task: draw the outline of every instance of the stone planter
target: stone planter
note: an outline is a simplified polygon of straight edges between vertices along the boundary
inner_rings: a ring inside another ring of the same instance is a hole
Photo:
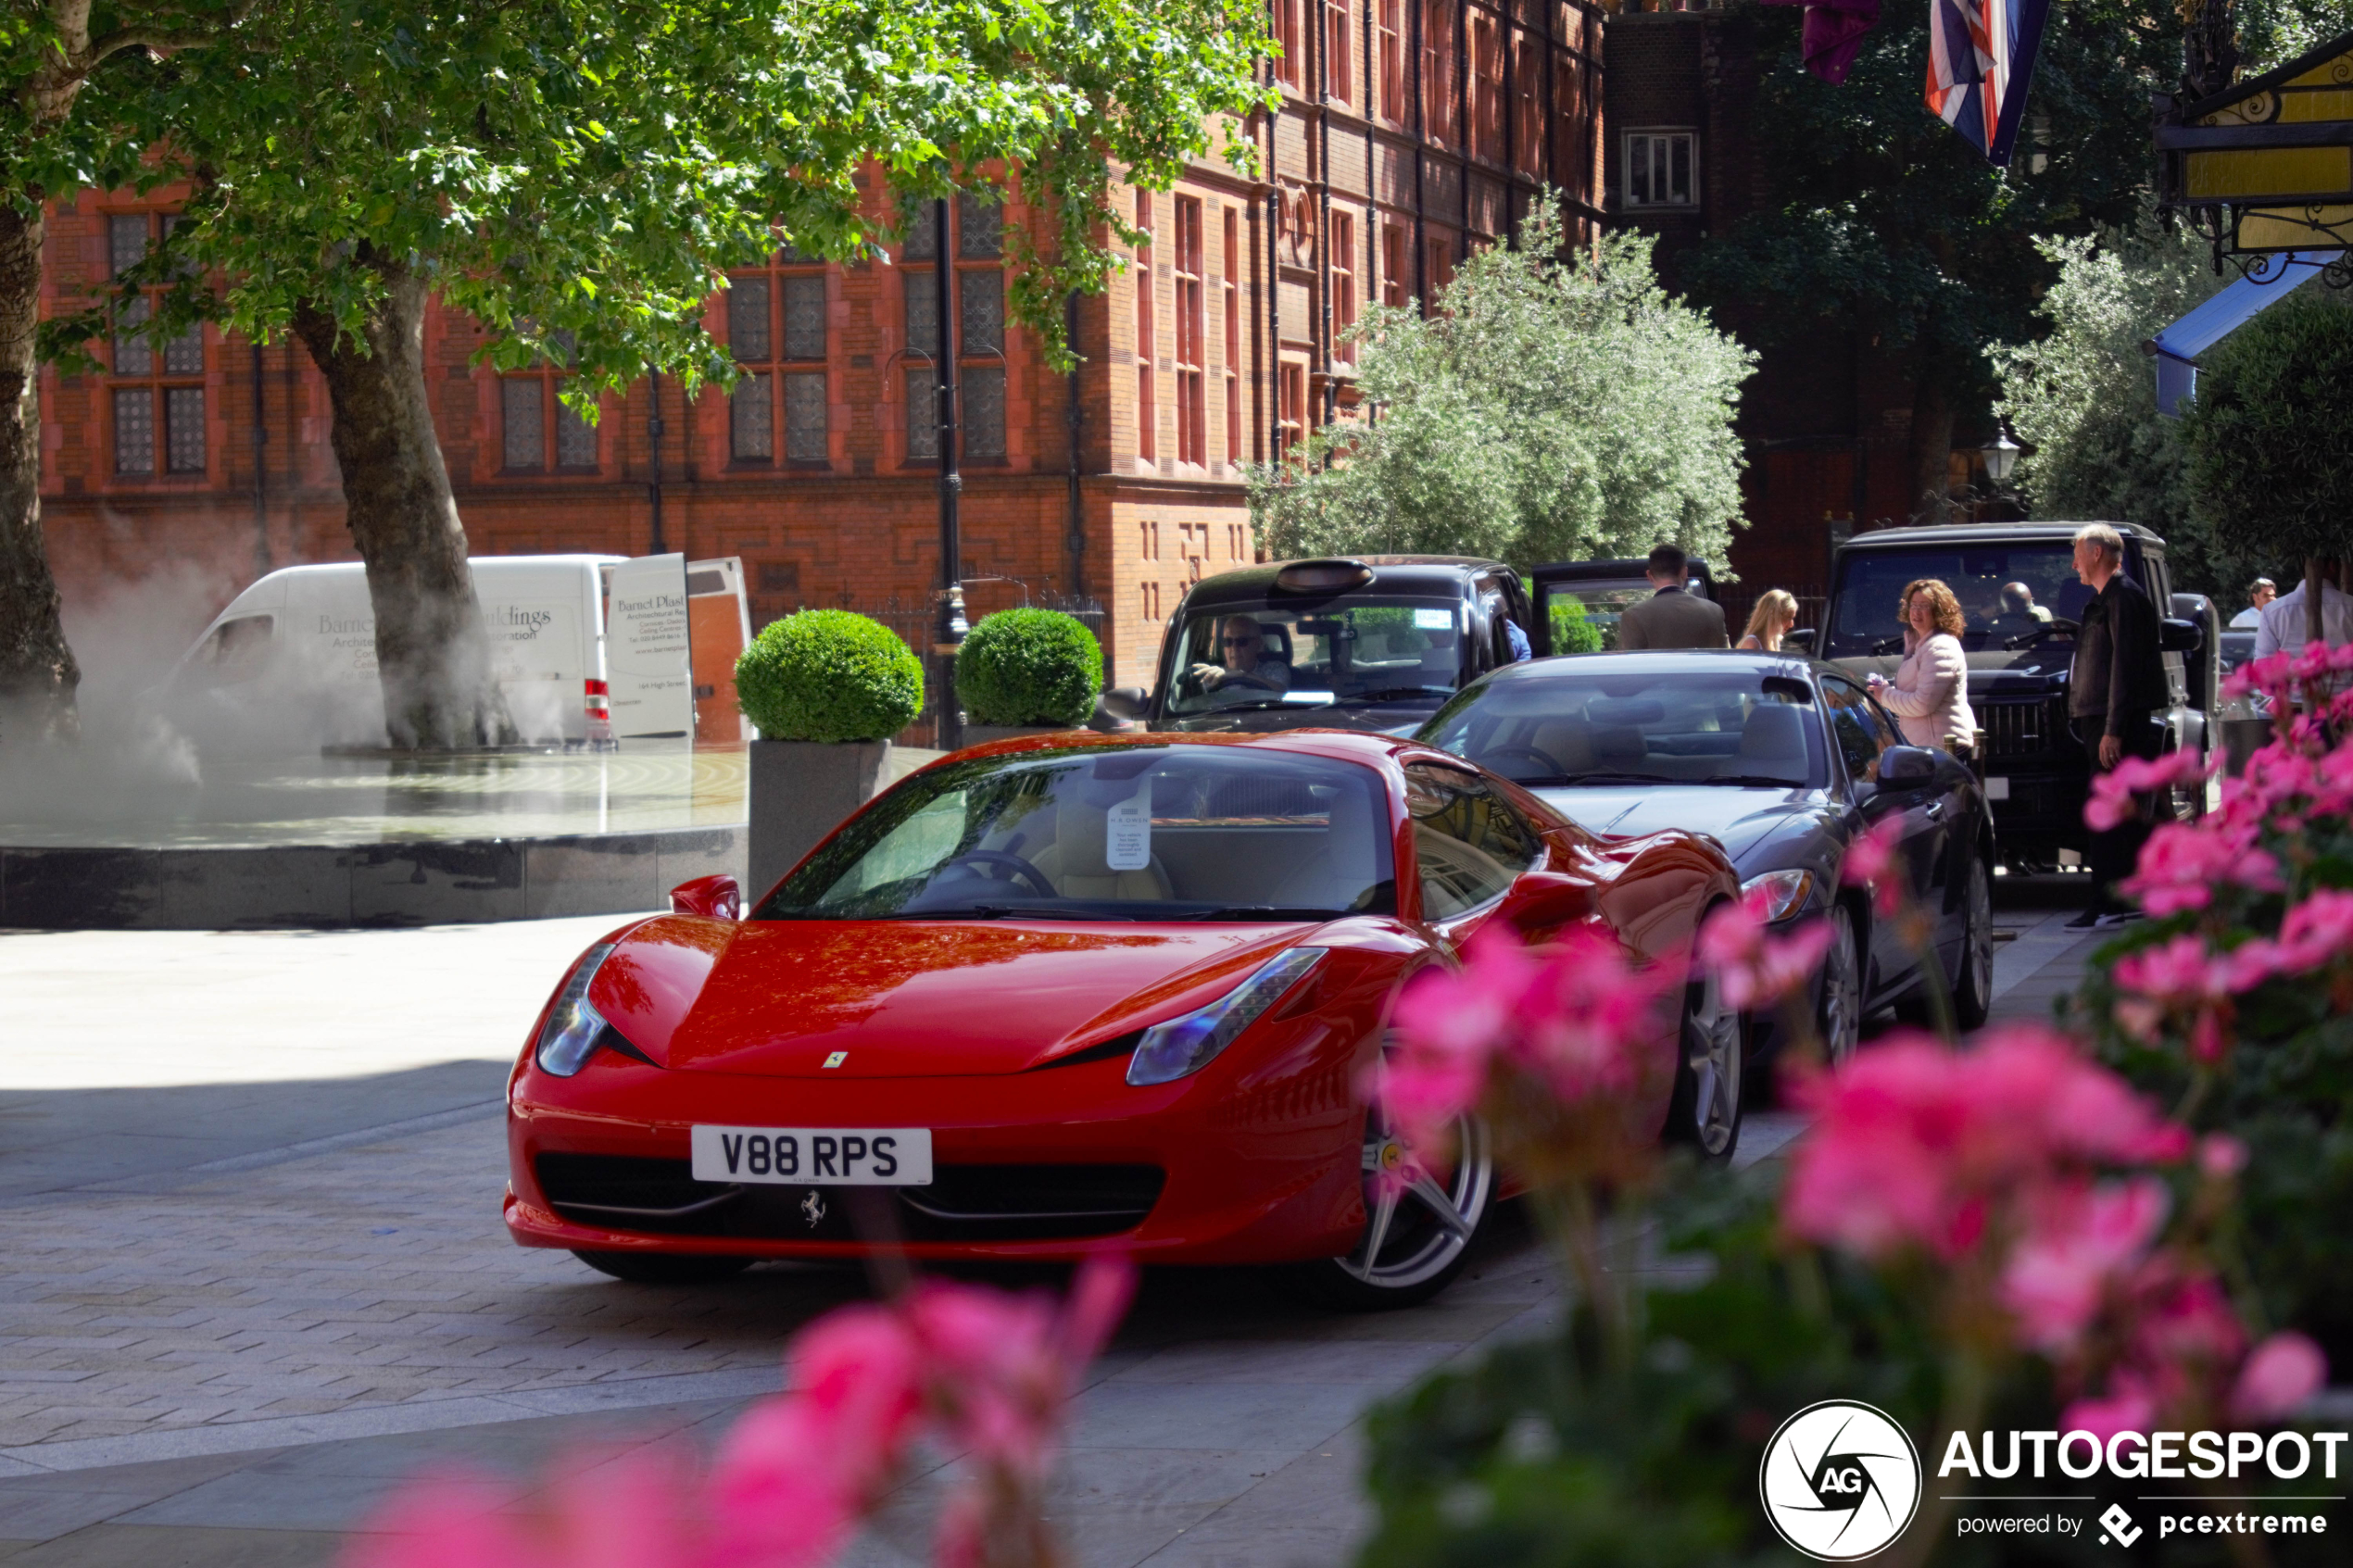
[[[890,742],[822,743],[762,740],[749,743],[748,880],[743,890],[747,908],[757,901],[818,842],[889,783]]]
[[[1059,725],[991,725],[968,722],[962,727],[962,743],[968,747],[995,741],[1031,735],[1076,733],[1074,727]]]

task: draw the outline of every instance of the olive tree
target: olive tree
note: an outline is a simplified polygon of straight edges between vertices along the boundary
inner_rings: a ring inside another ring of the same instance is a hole
[[[1459,553],[1519,562],[1642,554],[1663,540],[1720,559],[1741,514],[1742,447],[1731,428],[1742,382],[1752,372],[1755,357],[1657,283],[1646,236],[1612,235],[1590,252],[1567,248],[1555,197],[1540,203],[1511,247],[1497,245],[1469,258],[1425,314],[1379,307],[1354,332],[1371,417],[1315,430],[1285,461],[1252,471],[1252,506],[1271,550],[1287,555],[1384,551]]]

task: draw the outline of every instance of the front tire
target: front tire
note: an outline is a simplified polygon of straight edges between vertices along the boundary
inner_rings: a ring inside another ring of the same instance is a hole
[[[1828,917],[1833,936],[1824,959],[1818,1021],[1826,1066],[1836,1069],[1853,1057],[1859,1046],[1864,1002],[1860,951],[1851,910],[1843,905],[1834,905]]]
[[[750,1258],[711,1255],[660,1254],[574,1249],[573,1255],[593,1269],[615,1278],[634,1283],[662,1285],[685,1285],[711,1283],[734,1276],[750,1267]]]
[[[1401,1189],[1380,1178],[1403,1167],[1411,1150],[1390,1129],[1377,1102],[1368,1111],[1361,1160],[1367,1220],[1365,1233],[1349,1256],[1308,1262],[1288,1270],[1288,1282],[1301,1294],[1320,1304],[1347,1311],[1382,1311],[1416,1305],[1441,1293],[1466,1266],[1469,1249],[1492,1206],[1495,1185],[1491,1152],[1485,1125],[1473,1117],[1460,1118],[1455,1128],[1455,1155],[1450,1169],[1426,1171]]]
[[[1725,1004],[1718,979],[1711,972],[1687,985],[1680,1033],[1681,1050],[1667,1125],[1669,1137],[1691,1146],[1710,1164],[1728,1163],[1736,1150],[1742,1120],[1746,1037],[1742,1013]]]
[[[1993,984],[1994,937],[1989,870],[1983,858],[1971,856],[1965,897],[1965,924],[1960,962],[1954,987],[1955,1023],[1962,1030],[1973,1030],[1983,1026],[1990,1013]]]

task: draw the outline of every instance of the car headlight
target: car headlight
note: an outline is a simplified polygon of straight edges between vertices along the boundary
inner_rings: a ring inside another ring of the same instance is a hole
[[[1126,1080],[1132,1085],[1158,1085],[1189,1075],[1206,1065],[1325,958],[1327,948],[1292,947],[1268,962],[1225,997],[1189,1014],[1157,1024],[1145,1031],[1131,1059]]]
[[[578,1073],[597,1049],[599,1036],[607,1027],[607,1022],[586,998],[589,986],[598,969],[614,949],[611,944],[602,944],[591,948],[573,971],[541,1030],[534,1054],[541,1070],[553,1075],[568,1077]]]
[[[1793,914],[1803,907],[1812,890],[1814,879],[1812,872],[1800,869],[1768,872],[1745,881],[1742,888],[1743,897],[1763,889],[1768,897],[1764,918],[1768,922],[1776,922]]]

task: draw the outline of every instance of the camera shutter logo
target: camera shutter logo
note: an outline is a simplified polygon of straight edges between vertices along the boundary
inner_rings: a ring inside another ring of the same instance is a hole
[[[1768,1520],[1788,1545],[1817,1561],[1844,1562],[1870,1557],[1896,1540],[1913,1520],[1920,1499],[1923,1470],[1916,1449],[1904,1428],[1877,1408],[1856,1401],[1826,1400],[1801,1410],[1783,1423],[1768,1444],[1759,1474],[1760,1497]]]

